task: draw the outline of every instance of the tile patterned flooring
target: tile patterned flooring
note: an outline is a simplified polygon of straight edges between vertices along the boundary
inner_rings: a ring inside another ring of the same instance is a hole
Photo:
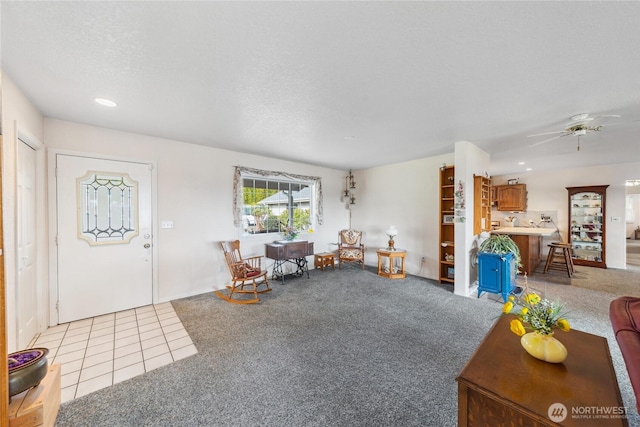
[[[55,363],[61,364],[61,399],[63,403],[115,384],[197,353],[197,350],[170,303],[166,302],[58,325],[36,336],[31,342],[30,347],[44,347],[49,349],[48,359],[50,364]]]

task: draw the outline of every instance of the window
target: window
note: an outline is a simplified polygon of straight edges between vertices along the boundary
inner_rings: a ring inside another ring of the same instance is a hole
[[[103,173],[89,171],[85,176],[77,179],[77,199],[79,204],[78,211],[78,237],[85,240],[91,245],[127,243],[134,237],[138,235],[138,220],[136,215],[137,205],[137,189],[138,183],[126,175],[107,175]]]
[[[313,183],[304,183],[258,178],[243,178],[242,182],[243,204],[243,232],[249,234],[258,234],[275,232],[280,233],[284,231],[287,226],[292,225],[295,230],[306,230],[310,228],[312,219],[311,212],[312,201],[310,191]]]
[[[322,198],[321,179],[317,177],[295,175],[282,172],[274,172],[240,167],[236,167],[234,182],[234,223],[246,235],[272,233],[282,233],[286,227],[292,225],[294,229],[301,231],[313,228],[314,224],[322,225]]]

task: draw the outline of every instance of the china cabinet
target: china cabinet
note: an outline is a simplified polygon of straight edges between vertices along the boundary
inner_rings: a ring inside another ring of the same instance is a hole
[[[440,169],[440,219],[439,279],[441,283],[454,283],[454,218],[455,212],[454,208],[455,200],[455,171],[454,166],[448,166]]]
[[[608,185],[602,186],[568,187],[569,238],[572,248],[574,264],[606,268],[606,252],[605,248],[606,234],[605,220],[606,216],[606,190]]]

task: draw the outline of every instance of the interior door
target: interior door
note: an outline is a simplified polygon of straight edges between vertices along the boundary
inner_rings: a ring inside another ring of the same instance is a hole
[[[35,214],[36,192],[35,186],[36,180],[36,151],[31,147],[22,141],[18,141],[17,152],[17,247],[17,285],[16,296],[18,340],[18,348],[26,348],[37,332],[37,323],[36,316],[38,306],[36,272],[36,218]]]
[[[151,304],[153,287],[152,246],[151,164],[58,154],[56,158],[57,238],[58,264],[58,322],[62,323]]]

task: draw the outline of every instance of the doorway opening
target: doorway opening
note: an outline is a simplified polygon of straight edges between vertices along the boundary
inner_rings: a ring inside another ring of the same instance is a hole
[[[626,191],[625,200],[625,223],[626,227],[625,231],[626,239],[626,263],[627,269],[633,269],[640,272],[640,179],[627,180],[625,184]]]

